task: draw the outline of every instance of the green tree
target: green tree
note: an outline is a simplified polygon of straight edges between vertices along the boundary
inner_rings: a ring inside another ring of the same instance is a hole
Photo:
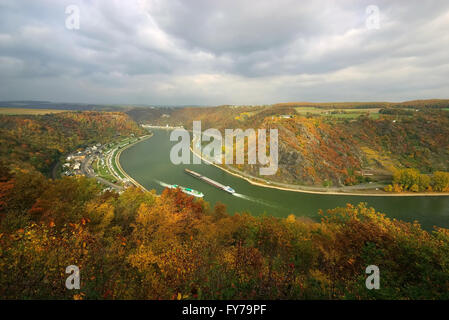
[[[432,179],[432,187],[434,191],[445,192],[449,192],[449,172],[444,172],[438,171],[433,174]]]

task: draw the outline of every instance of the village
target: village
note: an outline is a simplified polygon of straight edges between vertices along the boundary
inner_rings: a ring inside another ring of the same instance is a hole
[[[72,176],[81,175],[96,178],[98,182],[105,185],[105,190],[113,190],[121,192],[134,184],[132,183],[117,163],[119,153],[124,147],[135,143],[142,138],[132,135],[117,142],[113,142],[105,144],[98,143],[76,151],[68,155],[62,165],[61,176]]]

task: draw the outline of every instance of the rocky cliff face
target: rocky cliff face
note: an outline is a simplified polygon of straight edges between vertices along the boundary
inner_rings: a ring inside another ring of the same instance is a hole
[[[278,172],[272,176],[266,176],[267,179],[285,183],[322,186],[350,184],[350,181],[357,181],[356,173],[362,168],[363,153],[357,145],[352,137],[340,128],[321,122],[317,122],[313,119],[290,119],[281,121],[270,118],[265,121],[262,127],[269,128],[277,128],[279,135],[279,151]],[[258,175],[259,170],[257,165],[245,165],[240,168],[253,175]]]

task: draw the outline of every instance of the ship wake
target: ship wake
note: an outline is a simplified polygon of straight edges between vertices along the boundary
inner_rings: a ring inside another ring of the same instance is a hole
[[[162,181],[156,180],[155,180],[157,183],[163,187],[170,187],[171,185]]]
[[[240,198],[253,202],[257,203],[274,208],[278,208],[279,206],[264,200],[256,198],[238,193],[234,193],[233,195]]]

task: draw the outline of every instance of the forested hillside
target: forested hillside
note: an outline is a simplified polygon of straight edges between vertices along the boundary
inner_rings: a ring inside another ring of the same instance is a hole
[[[449,171],[449,100],[420,100],[401,103],[375,102],[322,103],[284,103],[268,106],[225,106],[205,108],[190,108],[174,109],[164,116],[155,114],[147,119],[149,123],[159,125],[182,125],[191,129],[193,120],[201,120],[203,129],[212,127],[220,129],[224,133],[224,128],[267,128],[277,128],[279,133],[279,170],[275,176],[265,177],[273,181],[298,185],[323,186],[347,186],[373,181],[384,183],[390,183],[395,172],[400,169],[411,168],[419,170],[424,174],[430,174],[437,171]],[[235,168],[254,176],[258,176],[259,168],[255,165],[242,165]]]
[[[277,175],[271,179],[284,182],[313,185],[325,185],[330,182],[334,185],[351,185],[368,181],[378,181],[389,180],[396,170],[404,168],[414,168],[428,174],[437,171],[449,171],[449,111],[426,111],[417,113],[412,116],[399,117],[387,115],[377,118],[362,116],[353,120],[329,118],[325,116],[305,116],[299,115],[289,119],[284,119],[277,117],[268,117],[264,119],[260,127],[277,128],[280,135],[279,141],[280,147],[280,169]],[[256,174],[257,169],[246,166],[245,170]]]
[[[19,168],[32,166],[43,173],[48,173],[53,163],[66,153],[74,151],[76,148],[99,142],[101,143],[108,142],[116,136],[142,133],[142,129],[124,113],[112,112],[66,112],[62,113],[32,116],[30,115],[12,116],[0,115],[0,158],[10,166],[15,166]]]
[[[256,217],[246,214],[228,215],[223,205],[217,204],[212,210],[203,200],[197,200],[179,191],[166,189],[160,197],[131,188],[120,194],[101,191],[95,181],[83,177],[46,180],[40,173],[20,172],[11,174],[2,166],[0,180],[0,299],[11,299],[259,299],[447,299],[449,282],[449,230],[440,228],[429,234],[418,225],[389,219],[363,204],[335,209],[323,214],[323,220],[318,223],[291,216],[286,219],[270,217]],[[381,290],[367,290],[365,286],[365,267],[375,264],[381,270]],[[65,289],[66,269],[70,264],[80,267],[81,289],[73,291]]]

